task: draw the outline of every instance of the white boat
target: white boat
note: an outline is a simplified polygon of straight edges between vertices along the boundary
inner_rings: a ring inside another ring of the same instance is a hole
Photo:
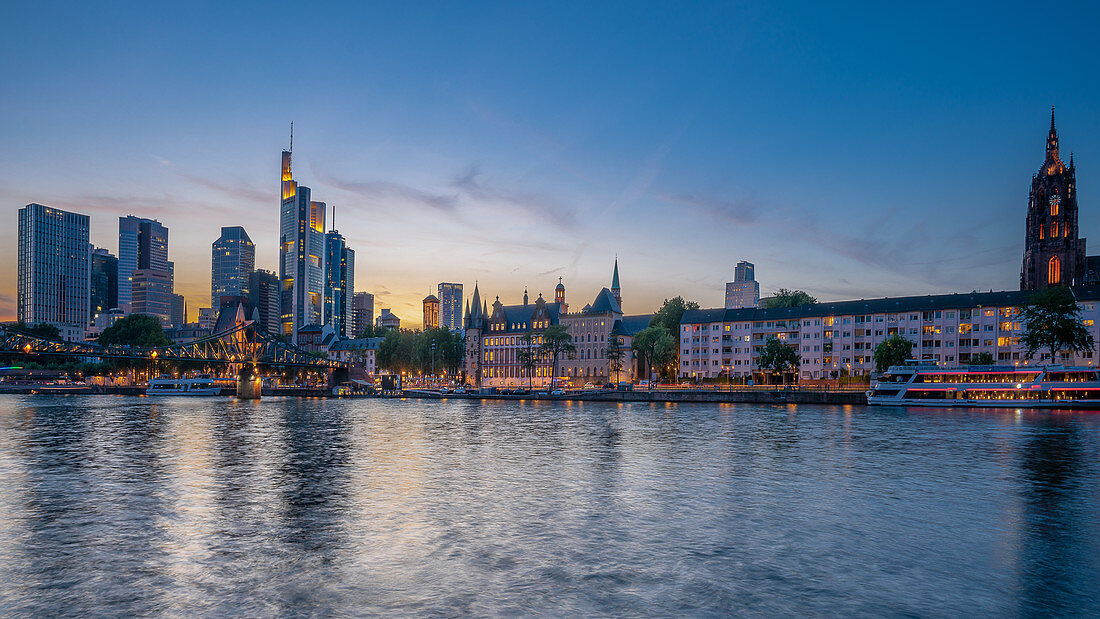
[[[170,395],[175,396],[216,396],[221,394],[221,386],[210,376],[201,375],[193,378],[158,377],[150,381],[145,395],[154,396]]]
[[[1037,366],[970,366],[947,368],[932,364],[914,363],[900,366],[892,366],[876,381],[867,393],[868,405],[958,407],[1059,408],[1100,408],[1100,374],[1096,368],[1055,365]]]

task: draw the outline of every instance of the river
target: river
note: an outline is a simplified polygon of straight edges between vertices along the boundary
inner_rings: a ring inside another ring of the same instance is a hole
[[[160,614],[193,616],[317,614],[794,615],[1100,615],[1100,413],[718,404],[636,404],[454,400],[215,399],[0,395],[0,614],[55,616]]]

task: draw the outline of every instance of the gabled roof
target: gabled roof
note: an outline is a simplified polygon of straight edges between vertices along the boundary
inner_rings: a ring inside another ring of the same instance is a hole
[[[380,344],[386,338],[378,337],[373,338],[345,339],[333,343],[330,348],[330,351],[349,351],[372,350],[377,350]]]
[[[585,311],[585,313],[601,314],[610,313],[617,313],[621,315],[622,311],[614,296],[606,286],[598,294],[595,299]]]
[[[623,336],[633,336],[648,327],[653,314],[640,315],[624,316],[620,319],[616,320],[612,330],[612,335]]]
[[[793,319],[839,315],[875,314],[932,311],[951,309],[966,309],[980,307],[1002,307],[1026,305],[1035,291],[1007,291],[982,293],[977,291],[968,293],[868,299],[810,304],[792,308],[753,309],[709,309],[684,311],[680,324],[694,324],[720,322],[739,322]],[[1100,301],[1100,286],[1080,286],[1071,288],[1078,301]]]
[[[530,329],[532,318],[535,314],[538,304],[530,303],[526,305],[520,304],[516,305],[500,306],[505,320],[505,329],[501,331],[496,331],[492,333],[523,333]],[[551,303],[543,304],[551,325],[559,323],[559,308],[557,304]],[[493,315],[484,317],[485,323],[489,322]]]

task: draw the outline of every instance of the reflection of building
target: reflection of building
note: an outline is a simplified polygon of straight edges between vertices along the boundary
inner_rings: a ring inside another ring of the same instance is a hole
[[[221,227],[221,235],[212,245],[211,286],[211,307],[218,307],[221,297],[249,297],[250,274],[255,269],[255,247],[244,228],[239,226]]]
[[[343,236],[334,230],[326,234],[325,290],[324,307],[326,323],[332,325],[336,333],[342,337],[354,336],[354,325],[349,325],[352,321],[352,301],[354,294],[354,251],[347,247]]]
[[[1011,291],[906,297],[810,304],[792,308],[687,310],[683,315],[679,334],[681,377],[711,378],[720,376],[747,377],[757,368],[756,359],[765,342],[772,336],[798,350],[801,359],[799,376],[804,379],[836,378],[848,374],[867,374],[873,369],[873,349],[888,337],[898,334],[914,342],[913,358],[946,365],[964,364],[980,353],[990,353],[995,361],[1004,364],[1049,363],[1049,354],[1040,355],[1030,362],[1023,357],[1024,348],[1018,342],[1023,329],[1017,311],[1029,302],[1030,291]],[[1100,287],[1075,287],[1074,292],[1087,327],[1099,343]],[[1096,350],[1085,355],[1064,355],[1057,362],[1086,365],[1097,363]]]
[[[462,284],[442,282],[437,285],[437,293],[440,303],[440,326],[453,331],[458,331],[462,329],[463,317],[463,288]]]
[[[20,209],[18,219],[18,262],[17,307],[18,319],[29,324],[48,323],[58,327],[65,339],[81,342],[84,338],[84,329],[89,325],[91,257],[88,216],[32,203]]]
[[[376,321],[376,326],[389,329],[400,329],[400,319],[396,316],[387,308],[382,308],[380,314]]]
[[[440,324],[440,299],[433,295],[428,295],[423,301],[423,329],[439,328]]]
[[[291,150],[283,150],[282,155],[281,208],[280,215],[280,263],[279,268],[281,287],[281,332],[296,341],[297,329],[306,325],[323,323],[323,303],[325,276],[325,222],[326,208],[324,203],[311,201],[310,189],[295,182],[291,172]]]
[[[274,272],[258,269],[250,272],[249,295],[249,303],[255,309],[259,321],[265,330],[270,333],[278,333],[280,321],[279,298],[279,278]]]
[[[105,249],[95,248],[91,255],[90,304],[90,324],[94,323],[95,317],[118,307],[118,259]]]
[[[741,261],[736,264],[734,282],[726,283],[725,304],[726,309],[749,308],[759,307],[759,283],[755,281],[754,270],[754,265],[746,261]]]
[[[119,218],[118,307],[127,313],[143,313],[157,316],[165,325],[171,322],[171,295],[173,291],[172,263],[168,259],[168,229],[158,221],[132,216]],[[135,307],[134,292],[135,271],[146,271],[142,276],[140,306]]]
[[[357,336],[362,334],[368,327],[373,325],[374,319],[374,295],[370,293],[361,292],[354,294],[353,299],[353,310],[352,310],[354,325],[353,333]]]
[[[1078,206],[1075,179],[1075,170],[1072,154],[1068,167],[1060,161],[1058,138],[1055,126],[1054,112],[1052,107],[1051,123],[1046,146],[1046,157],[1042,166],[1032,179],[1026,223],[1024,256],[1020,282],[1020,290],[1033,290],[1062,285],[1078,285],[1086,283],[1087,267],[1085,252],[1086,240],[1078,237]]]

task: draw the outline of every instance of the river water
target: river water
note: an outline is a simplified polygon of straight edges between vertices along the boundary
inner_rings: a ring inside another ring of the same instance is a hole
[[[158,399],[103,396],[0,396],[0,614],[54,616],[161,614],[181,616],[425,614],[686,615],[1100,615],[1100,413],[798,406],[295,399]]]

